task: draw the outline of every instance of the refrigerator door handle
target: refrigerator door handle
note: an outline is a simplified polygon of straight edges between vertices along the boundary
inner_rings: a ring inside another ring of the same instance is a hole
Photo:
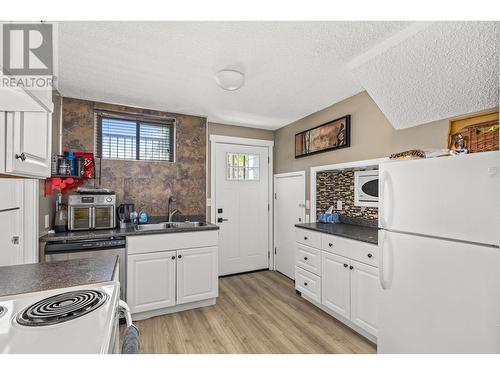
[[[381,175],[380,179],[379,190],[379,210],[380,224],[382,228],[387,229],[388,227],[388,223],[390,220],[390,215],[387,215],[388,209],[393,212],[392,200],[393,192],[392,181],[390,176],[388,172],[384,170]],[[387,200],[385,193],[386,189],[388,191]]]
[[[387,290],[388,287],[385,279],[384,264],[384,253],[386,241],[386,235],[384,230],[380,230],[379,233],[379,244],[380,248],[379,255],[379,281],[381,286],[383,290]]]

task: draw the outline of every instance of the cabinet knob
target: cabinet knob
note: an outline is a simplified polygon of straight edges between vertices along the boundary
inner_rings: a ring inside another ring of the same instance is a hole
[[[21,161],[25,161],[26,160],[26,156],[24,152],[20,154],[15,154],[15,159],[21,159]]]
[[[306,282],[304,282],[304,286],[307,286],[309,284]]]
[[[304,260],[307,261],[308,259],[308,257],[304,257]]]
[[[304,237],[304,240],[308,240],[308,237]]]
[[[334,245],[331,243],[328,244],[330,248],[331,247]]]
[[[178,258],[181,259],[182,257],[182,255],[178,255]]]
[[[354,267],[352,265],[348,268],[350,268],[351,271]]]
[[[348,264],[344,264],[344,267],[347,268],[348,266]]]
[[[367,254],[368,258],[372,258],[373,255],[370,253]]]
[[[172,260],[176,260],[174,259],[177,257],[173,256],[171,258]]]

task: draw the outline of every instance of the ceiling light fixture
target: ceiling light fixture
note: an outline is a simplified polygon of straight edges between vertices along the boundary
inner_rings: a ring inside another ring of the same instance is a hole
[[[245,81],[245,77],[243,73],[239,71],[226,69],[220,71],[215,74],[215,80],[218,85],[225,90],[232,91],[237,90],[242,87]]]

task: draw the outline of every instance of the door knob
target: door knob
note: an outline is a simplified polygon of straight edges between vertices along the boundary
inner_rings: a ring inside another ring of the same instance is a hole
[[[15,154],[15,159],[21,159],[21,161],[25,161],[26,160],[26,156],[24,152],[20,153],[22,154]]]
[[[217,221],[219,223],[221,223],[225,221],[228,221],[228,219],[224,218],[218,218]]]

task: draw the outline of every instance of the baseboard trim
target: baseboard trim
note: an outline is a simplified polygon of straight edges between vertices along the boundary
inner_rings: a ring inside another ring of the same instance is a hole
[[[216,304],[216,298],[193,302],[180,305],[173,306],[165,308],[148,311],[135,313],[132,314],[132,320],[135,321],[143,320],[151,318],[157,316],[179,312],[192,309],[203,307],[211,306]]]
[[[219,276],[219,278],[222,278],[236,276],[253,273],[267,271],[271,270],[268,268],[264,268],[266,269],[262,269],[246,271],[238,273],[222,275]]]
[[[375,344],[377,344],[377,337],[343,317],[333,311],[313,300],[304,294],[300,295],[306,300],[311,303],[315,306],[324,311],[342,323],[358,333],[369,340]]]

